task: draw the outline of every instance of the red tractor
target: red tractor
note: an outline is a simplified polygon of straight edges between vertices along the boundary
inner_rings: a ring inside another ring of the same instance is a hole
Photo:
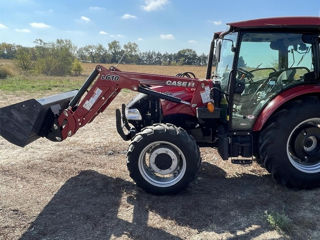
[[[175,193],[186,187],[195,177],[201,163],[199,146],[215,147],[224,161],[232,157],[234,163],[243,164],[251,163],[253,157],[272,174],[273,178],[279,183],[291,188],[312,188],[320,185],[320,17],[289,17],[262,19],[231,23],[228,31],[214,34],[209,54],[206,80],[197,79],[192,72],[181,73],[176,76],[168,76],[127,72],[123,72],[114,67],[107,69],[98,65],[79,91],[74,91],[38,100],[33,99],[0,109],[1,135],[9,141],[20,146],[25,146],[40,137],[45,137],[53,141],[61,141],[75,134],[77,130],[93,120],[100,113],[104,111],[109,104],[124,87],[141,93],[128,104],[116,111],[117,127],[118,132],[123,139],[131,141],[127,155],[127,164],[130,175],[139,187],[150,193],[159,194]]]

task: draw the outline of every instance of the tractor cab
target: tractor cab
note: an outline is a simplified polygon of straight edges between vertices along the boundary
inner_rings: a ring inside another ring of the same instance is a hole
[[[230,23],[230,30],[227,32],[215,34],[210,56],[212,56],[213,68],[209,67],[207,72],[214,81],[220,83],[222,91],[229,106],[230,128],[234,131],[251,131],[260,113],[272,99],[280,93],[290,88],[300,85],[319,83],[319,60],[317,60],[319,55],[319,26],[304,26],[310,23],[315,18],[271,18],[273,19],[253,20],[244,22]],[[316,21],[320,21],[317,17]]]

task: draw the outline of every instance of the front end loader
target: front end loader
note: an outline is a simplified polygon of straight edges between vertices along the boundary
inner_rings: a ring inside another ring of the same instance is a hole
[[[223,161],[230,159],[234,164],[250,164],[254,159],[268,170],[277,182],[288,187],[299,188],[310,188],[320,186],[320,17],[289,17],[260,19],[231,23],[228,31],[214,34],[209,54],[206,79],[200,80],[191,72],[180,73],[175,76],[169,76],[121,71],[114,66],[108,69],[98,65],[79,91],[73,91],[38,100],[30,100],[0,109],[0,135],[12,143],[22,147],[41,137],[60,142],[74,135],[78,130],[94,120],[97,115],[103,112],[122,89],[129,89],[140,93],[132,101],[116,110],[116,126],[119,134],[125,141],[131,141],[127,155],[127,166],[131,176],[140,188],[154,194],[172,194],[186,188],[195,177],[201,163],[199,147],[212,147],[217,149]]]

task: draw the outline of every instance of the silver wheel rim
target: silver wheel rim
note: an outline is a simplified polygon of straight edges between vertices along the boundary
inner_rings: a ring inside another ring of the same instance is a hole
[[[169,142],[165,141],[157,141],[151,143],[144,148],[141,152],[139,156],[138,164],[139,170],[143,178],[149,183],[155,186],[164,188],[172,186],[179,182],[183,177],[186,171],[186,160],[184,155],[182,151],[175,145]],[[157,160],[157,156],[163,154],[171,163],[167,162],[167,167],[163,168],[163,169],[157,165],[157,161],[159,165],[159,160]]]
[[[291,164],[298,170],[305,173],[311,174],[320,172],[320,133],[312,134],[309,133],[316,133],[308,130],[311,129],[320,129],[320,118],[311,118],[302,122],[295,127],[291,132],[288,138],[286,149],[288,158]],[[304,135],[303,143],[299,149],[300,154],[296,154],[295,148],[297,148],[295,145],[300,134]],[[301,153],[305,153],[303,157]],[[310,161],[311,158],[314,161]]]

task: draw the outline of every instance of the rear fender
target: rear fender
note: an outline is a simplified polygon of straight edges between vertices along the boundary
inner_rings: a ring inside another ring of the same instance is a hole
[[[281,93],[268,103],[267,105],[262,111],[258,117],[253,127],[253,131],[260,131],[271,116],[276,111],[287,102],[295,98],[300,97],[304,95],[315,94],[320,94],[320,85],[301,85],[303,86],[298,86],[287,90]]]

